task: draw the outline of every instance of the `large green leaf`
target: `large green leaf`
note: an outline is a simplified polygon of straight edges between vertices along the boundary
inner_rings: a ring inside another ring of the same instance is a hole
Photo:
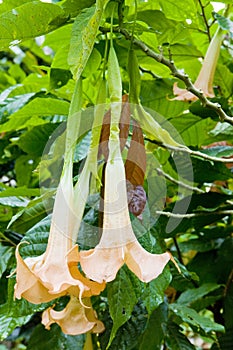
[[[49,32],[53,30],[66,21],[66,16],[64,11],[58,6],[54,4],[43,3],[39,1],[34,1],[25,3],[20,6],[16,7],[11,11],[0,14],[0,50],[6,49],[10,45],[12,45],[26,39],[33,38]]]
[[[69,104],[68,102],[52,98],[42,98],[38,97],[31,101],[26,105],[18,111],[14,113],[10,116],[10,120],[4,124],[0,126],[0,132],[5,132],[9,131],[22,129],[30,126],[34,126],[44,124],[47,122],[40,117],[56,115],[67,115],[69,110]]]
[[[68,62],[70,66],[75,79],[79,78],[85,66],[90,55],[94,45],[104,6],[107,0],[97,0],[96,7],[91,7],[86,9],[76,17],[75,21],[73,25],[70,45],[70,49],[68,57]]]
[[[195,330],[193,331],[198,331],[202,330],[205,334],[211,335],[212,332],[224,332],[224,327],[221,325],[213,321],[209,318],[202,316],[195,311],[195,310],[190,308],[183,305],[179,305],[178,303],[174,303],[170,305],[170,310],[177,316],[179,316],[182,321],[187,323]]]
[[[132,312],[130,319],[119,328],[114,339],[113,340],[108,350],[129,350],[137,348],[140,342],[140,338],[142,335],[145,329],[147,321],[147,314],[142,302],[138,302],[135,306]],[[103,320],[105,325],[106,329],[104,333],[100,334],[98,338],[100,342],[101,348],[106,349],[111,331],[112,325],[112,321],[106,309],[106,314]]]
[[[177,2],[170,0],[167,1],[161,0],[159,2],[163,10],[167,17],[167,18],[174,19],[178,21],[181,21],[191,17],[191,19],[195,18],[196,14],[195,7],[196,9],[195,2],[192,0],[187,0],[185,3],[181,2]]]
[[[164,338],[164,332],[163,325],[166,324],[168,316],[168,312],[167,305],[164,303],[159,306],[156,310],[154,310],[149,319],[147,325],[146,329],[142,337],[140,344],[139,350],[150,349],[156,350],[160,350],[161,349],[161,345]]]
[[[20,211],[14,216],[9,224],[9,227],[17,232],[24,233],[46,216],[46,210],[44,206],[43,202],[41,198],[40,198],[30,202],[27,207],[26,207]]]
[[[32,128],[28,131],[24,133],[22,135],[17,143],[22,150],[27,153],[34,156],[34,157],[39,156],[41,156],[48,141],[49,137],[57,126],[59,126],[55,123],[51,123],[51,124],[40,125]]]
[[[177,303],[189,306],[190,304],[191,306],[194,302],[201,301],[201,299],[211,292],[217,290],[215,289],[219,289],[220,285],[212,283],[205,283],[207,284],[202,284],[199,288],[189,289],[182,293],[178,299],[177,298]]]
[[[110,337],[108,347],[114,338],[119,327],[123,325],[130,317],[133,309],[137,301],[133,286],[129,277],[125,269],[121,268],[118,273],[116,279],[112,282],[108,284],[107,292],[109,303],[109,308],[111,317],[113,321],[113,326]]]

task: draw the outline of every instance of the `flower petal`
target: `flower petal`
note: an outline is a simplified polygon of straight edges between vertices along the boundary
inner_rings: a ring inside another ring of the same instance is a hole
[[[89,278],[95,281],[100,283],[104,281],[109,282],[115,279],[117,273],[124,263],[124,247],[106,248],[99,248],[98,245],[95,248],[87,251],[80,251],[80,261],[82,268],[87,276]]]
[[[77,279],[81,282],[88,288],[84,291],[82,296],[85,297],[90,297],[93,295],[98,295],[104,290],[106,285],[103,281],[103,283],[98,283],[90,280],[83,276],[79,270],[77,265],[80,260],[80,259],[78,247],[77,245],[72,248],[68,254],[68,263],[70,272],[73,278]],[[77,287],[70,287],[69,289],[69,293],[76,296],[80,296],[77,293]]]
[[[173,94],[177,96],[171,100],[189,101],[194,101],[198,99],[197,96],[196,96],[187,90],[186,89],[182,89],[178,87],[176,81],[173,86]]]
[[[105,329],[104,325],[99,319],[98,321],[97,315],[95,311],[92,307],[90,298],[86,298],[85,301],[85,305],[89,306],[87,307],[89,308],[85,308],[85,312],[87,319],[91,322],[95,322],[95,325],[91,331],[94,333],[100,333],[104,331]]]
[[[127,249],[125,257],[125,262],[130,270],[143,282],[149,282],[159,276],[170,259],[170,255],[168,252],[161,254],[152,254],[148,252],[136,241],[127,245]]]
[[[14,294],[15,298],[20,299],[22,297],[31,303],[38,304],[51,301],[52,300],[65,294],[66,293],[60,293],[56,296],[48,293],[48,291],[33,273],[25,262],[21,257],[19,253],[19,245],[18,245],[15,252],[17,264],[16,275],[16,283],[14,289]],[[30,258],[32,264],[32,258]]]
[[[45,310],[42,315],[42,324],[44,324],[46,329],[50,329],[50,324],[57,323],[61,328],[63,333],[71,335],[76,335],[85,333],[91,330],[96,324],[96,322],[90,322],[86,316],[85,309],[81,304],[77,297],[71,296],[70,300],[66,306],[62,311],[56,311],[51,307]]]

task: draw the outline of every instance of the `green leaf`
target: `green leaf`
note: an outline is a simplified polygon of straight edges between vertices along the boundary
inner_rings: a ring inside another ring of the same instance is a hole
[[[141,84],[141,93],[140,93],[142,105],[150,108],[154,110],[167,118],[173,118],[181,114],[186,107],[186,103],[183,103],[179,101],[169,101],[167,97],[172,94],[172,82],[167,79],[158,79],[156,84],[152,81],[147,80],[143,80]]]
[[[183,304],[189,306],[195,302],[202,299],[204,297],[211,292],[216,290],[220,288],[221,287],[219,284],[211,283],[204,283],[198,288],[189,289],[182,293],[176,302],[180,304]]]
[[[211,251],[211,250],[219,247],[219,242],[216,241],[210,238],[208,239],[210,240],[202,239],[202,237],[199,239],[191,239],[187,241],[181,242],[179,245],[180,249],[182,253],[185,253],[191,250],[201,252]]]
[[[95,48],[94,47],[89,57],[85,67],[83,73],[82,72],[83,77],[87,77],[87,78],[93,74],[95,72],[96,72],[99,67],[101,63],[102,57],[99,51]]]
[[[8,89],[4,91],[3,91],[1,95],[0,96],[0,107],[1,105],[0,112],[0,123],[4,122],[8,115],[10,115],[16,112],[26,104],[33,95],[34,97],[34,93],[32,93],[22,94],[22,95],[9,98],[7,98],[9,93],[13,90]],[[14,87],[17,88],[17,86]]]
[[[1,2],[0,7],[0,13],[8,12],[9,11],[20,5],[24,4],[25,3],[33,1],[31,0],[6,0],[8,1]]]
[[[11,197],[20,196],[18,197],[25,196],[29,197],[34,196],[39,196],[40,192],[40,190],[36,188],[20,187],[15,188],[13,187],[3,187],[5,188],[0,188],[1,192],[0,193],[0,198],[9,197]],[[18,198],[19,202],[21,199],[23,204],[24,203],[24,199]]]
[[[175,315],[180,317],[182,321],[187,323],[196,331],[200,332],[201,330],[206,334],[211,335],[212,332],[224,332],[224,327],[221,325],[213,321],[209,318],[202,316],[195,311],[195,310],[190,308],[183,305],[179,305],[178,303],[172,303],[174,304],[170,304],[170,309]]]
[[[30,202],[27,207],[17,213],[12,219],[8,226],[9,227],[17,232],[22,233],[24,233],[34,225],[40,220],[46,216],[46,210],[43,203],[42,198],[40,198]]]
[[[14,314],[12,316],[12,312],[10,312],[9,313],[7,304],[0,306],[0,340],[4,340],[15,328],[21,326],[29,321],[31,317],[31,315],[27,315],[19,317],[15,317]]]
[[[233,126],[226,122],[221,123],[220,121],[215,127],[215,128],[210,131],[210,134],[214,136],[221,136],[225,138],[223,139],[227,139],[229,136],[232,140],[233,130]]]
[[[83,70],[92,51],[97,33],[99,25],[102,15],[104,4],[108,1],[104,0],[97,0],[96,7],[92,7],[85,9],[82,13],[77,16],[73,25],[70,45],[70,49],[68,57],[68,62],[74,77],[77,80],[80,76]]]
[[[203,183],[205,182],[210,183],[217,180],[227,180],[233,177],[233,175],[229,169],[227,168],[225,164],[218,162],[214,162],[202,160],[200,158],[192,157],[192,161],[194,176],[194,181],[197,183]]]
[[[145,329],[147,320],[147,314],[144,306],[142,302],[138,302],[135,306],[132,312],[132,315],[129,320],[120,327],[117,332],[115,337],[110,345],[109,350],[127,350],[137,348],[140,341],[140,337],[143,333]],[[98,339],[100,340],[101,349],[106,349],[111,331],[112,323],[109,315],[106,309],[105,316],[103,320],[106,328],[105,332],[99,335]]]
[[[13,247],[5,246],[3,246],[0,242],[0,257],[1,255],[0,264],[0,278],[1,278],[3,273],[5,272],[8,267],[10,260],[14,253]]]
[[[70,336],[70,335],[63,334],[59,326],[57,325],[52,325],[50,331],[46,330],[43,325],[38,325],[32,333],[28,343],[27,350],[41,350],[41,344],[43,344],[43,349],[46,350],[61,350],[59,349],[66,350],[72,350],[70,349],[80,350],[84,349],[85,335]]]
[[[170,322],[169,322],[166,328],[166,334],[165,332],[166,337],[165,338],[165,342],[167,346],[168,350],[194,350],[195,348],[185,336],[181,331],[180,327],[174,323]]]
[[[140,350],[148,349],[159,350],[161,349],[161,345],[164,338],[164,332],[163,325],[166,324],[167,320],[168,312],[167,305],[164,303],[159,306],[156,310],[154,310],[149,319],[147,325],[145,332],[143,334],[139,349]]]
[[[191,114],[185,114],[180,117],[174,118],[170,121],[174,127],[178,130],[183,141],[187,146],[196,147],[194,146],[200,147],[204,144],[210,143],[214,139],[209,136],[209,132],[213,129],[216,124],[211,118],[207,118],[203,119],[199,117],[195,116]],[[210,142],[207,142],[209,138]]]
[[[49,137],[58,125],[59,124],[51,123],[50,124],[40,125],[32,128],[28,131],[24,133],[23,134],[20,138],[19,141],[16,142],[19,146],[24,152],[29,154],[34,157],[39,156],[41,156],[48,141]]]
[[[23,207],[27,206],[29,200],[22,197],[10,196],[2,197],[0,196],[0,204],[5,206],[16,207]],[[1,196],[2,193],[0,193]]]
[[[229,19],[231,18],[227,18],[223,16],[218,13],[214,12],[213,15],[214,17],[217,21],[219,25],[223,30],[228,30],[232,35],[233,29],[233,22]]]
[[[115,280],[109,283],[107,287],[107,292],[109,303],[109,308],[111,317],[113,321],[113,326],[110,337],[109,341],[108,346],[109,347],[116,334],[117,330],[130,318],[132,311],[137,301],[133,286],[129,277],[125,269],[121,268],[118,273]]]
[[[30,126],[34,126],[46,123],[41,117],[56,115],[67,115],[69,110],[69,104],[68,102],[52,98],[36,98],[31,101],[26,105],[18,111],[14,113],[10,116],[10,120],[4,124],[0,126],[0,132],[5,132],[14,130],[18,130]]]
[[[147,309],[149,316],[164,300],[164,292],[165,290],[168,286],[171,280],[171,275],[169,269],[166,267],[162,273],[158,277],[147,284],[145,286],[144,293],[143,291],[142,298],[144,303]]]
[[[20,186],[26,186],[30,187],[32,180],[33,175],[32,172],[36,167],[38,163],[38,160],[34,160],[30,158],[32,158],[31,155],[20,155],[22,156],[18,157],[15,163],[15,168],[17,184]]]
[[[66,21],[66,17],[64,11],[58,6],[54,4],[43,3],[39,1],[35,1],[23,4],[20,6],[16,7],[11,11],[4,13],[0,14],[0,50],[6,49],[9,45],[13,45],[23,40],[36,37],[49,32],[53,30]]]
[[[184,3],[182,2],[178,2],[178,3],[171,0],[167,0],[167,1],[160,0],[159,2],[167,18],[176,19],[174,20],[180,21],[184,20],[188,18],[193,19],[196,15],[196,13],[195,8],[196,10],[195,2],[192,0],[187,0],[184,5]]]
[[[19,327],[27,323],[35,312],[38,312],[44,310],[48,304],[44,304],[36,305],[30,303],[23,299],[21,300],[14,300],[13,296],[14,292],[15,278],[11,278],[8,282],[8,301],[0,306],[0,340],[2,340],[12,333],[13,330],[17,327]]]
[[[50,73],[50,89],[57,89],[65,85],[72,77],[71,73],[69,70],[58,68],[51,68]],[[67,59],[67,56],[65,56],[65,59]],[[64,52],[63,48],[61,51]]]
[[[221,93],[227,98],[232,95],[233,91],[233,74],[230,70],[226,65],[222,65],[218,64],[215,75],[215,81],[216,85],[220,86],[221,90]]]
[[[78,2],[75,0],[65,0],[65,2],[63,2],[62,7],[66,14],[72,17],[74,17],[84,9],[91,6],[95,3],[95,0],[79,0]]]
[[[0,205],[0,222],[6,222],[10,220],[12,216],[13,212],[11,207],[9,206],[3,205],[5,206]]]
[[[233,146],[212,146],[214,147],[207,148],[203,150],[201,150],[201,152],[207,154],[211,156],[218,157],[228,157],[233,156]]]

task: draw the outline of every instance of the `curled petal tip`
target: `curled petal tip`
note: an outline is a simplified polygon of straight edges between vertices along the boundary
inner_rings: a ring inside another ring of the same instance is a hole
[[[154,254],[147,252],[138,242],[134,242],[129,244],[127,248],[128,248],[125,261],[130,270],[143,282],[147,283],[156,278],[162,273],[164,268],[169,261],[171,257],[170,253],[167,252],[162,254]]]

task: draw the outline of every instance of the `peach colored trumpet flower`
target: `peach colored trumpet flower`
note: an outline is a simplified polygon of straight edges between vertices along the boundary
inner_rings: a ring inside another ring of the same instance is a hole
[[[97,295],[104,289],[104,285],[92,284],[79,272],[77,265],[79,259],[78,252],[78,248],[75,248],[76,257],[74,257],[74,246],[72,241],[72,237],[75,218],[73,211],[73,196],[72,173],[71,163],[66,169],[64,174],[60,182],[56,195],[50,231],[46,252],[38,257],[30,257],[23,260],[19,253],[19,249],[17,246],[16,253],[17,266],[16,273],[15,298],[19,299],[22,297],[31,302],[36,304],[49,301],[66,294],[70,293],[70,287],[74,294],[80,297],[93,295]]]
[[[104,281],[108,282],[113,280],[121,267],[125,263],[131,271],[133,271],[141,281],[148,282],[157,277],[163,270],[165,266],[170,259],[170,254],[167,252],[163,254],[152,254],[146,251],[138,242],[135,236],[131,225],[127,201],[126,182],[124,166],[121,156],[119,142],[117,149],[115,143],[111,151],[111,143],[109,143],[109,158],[106,166],[105,179],[104,214],[103,225],[103,232],[99,244],[93,249],[80,252],[80,262],[83,270],[88,277],[93,280],[100,283]]]
[[[210,98],[214,97],[213,85],[214,77],[215,72],[220,51],[223,36],[221,28],[218,28],[210,43],[208,49],[204,58],[203,64],[194,85],[197,89],[201,90],[205,96]],[[174,95],[178,95],[172,100],[194,101],[198,99],[195,95],[185,89],[182,89],[177,86],[177,83],[174,83],[173,90]]]
[[[91,303],[89,298],[85,300],[85,304],[88,305],[88,308],[83,307],[78,298],[71,296],[69,301],[65,308],[61,311],[56,311],[51,307],[45,310],[42,315],[42,324],[44,324],[46,329],[50,329],[51,324],[56,323],[60,326],[63,333],[71,335],[76,335],[85,333],[90,331],[95,333],[99,333],[104,330],[104,326],[102,322],[97,319],[95,312],[91,306]]]

